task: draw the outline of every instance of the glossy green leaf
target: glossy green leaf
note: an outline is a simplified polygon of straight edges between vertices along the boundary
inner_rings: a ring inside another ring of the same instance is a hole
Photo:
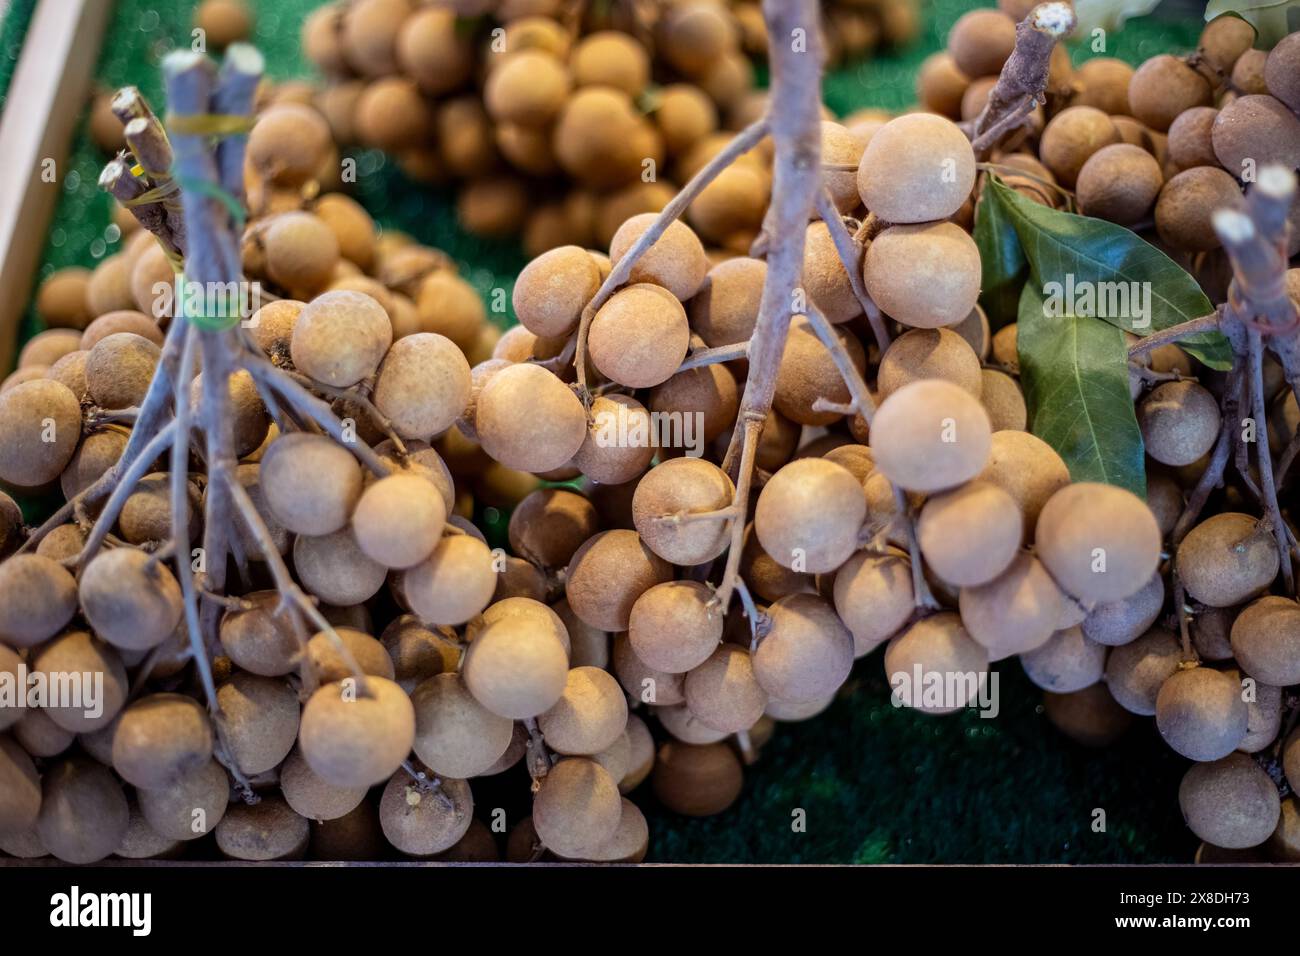
[[[981,204],[995,202],[1017,233],[1024,256],[1028,260],[1032,282],[1039,285],[1041,294],[1058,313],[1099,318],[1122,330],[1142,336],[1209,314],[1214,307],[1194,279],[1170,258],[1125,227],[1104,221],[1051,209],[1016,193],[995,177],[989,177]],[[1232,352],[1226,339],[1215,331],[1180,340],[1180,346],[1211,368],[1223,370],[1232,367]]]
[[[981,263],[981,281],[980,302],[994,331],[1016,321],[1019,304],[1020,290],[1028,275],[1029,267],[1014,226],[1008,217],[1005,205],[994,199],[980,200],[976,207],[973,236],[979,251]]]
[[[1126,341],[1120,329],[1096,318],[1050,314],[1035,282],[1026,283],[1021,299],[1017,335],[1021,380],[1029,410],[1031,432],[1052,446],[1066,462],[1073,480],[1100,482],[1123,487],[1145,498],[1144,447],[1130,392]]]

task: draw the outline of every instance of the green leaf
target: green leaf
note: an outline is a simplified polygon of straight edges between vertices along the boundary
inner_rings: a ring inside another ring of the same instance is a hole
[[[993,331],[1016,321],[1019,304],[1020,290],[1028,274],[1028,265],[1016,231],[1007,214],[1005,205],[993,199],[983,198],[976,206],[973,236],[979,251],[981,263],[981,283],[980,302],[986,313]]]
[[[1059,453],[1068,467],[1073,480],[1099,482],[1123,487],[1145,499],[1144,447],[1129,388],[1127,345],[1122,332],[1114,326],[1092,317],[1049,315],[1043,295],[1032,281],[1026,284],[1021,298],[1017,331],[1021,379],[1030,413],[1030,430]]]
[[[1212,313],[1214,307],[1193,278],[1166,255],[1121,225],[1051,209],[1016,193],[994,176],[989,176],[982,202],[995,201],[1018,235],[1033,281],[1041,287],[1042,295],[1062,313],[1102,319],[1120,329],[1142,336]],[[1183,339],[1179,345],[1212,369],[1226,370],[1232,366],[1232,352],[1226,339],[1216,331]]]

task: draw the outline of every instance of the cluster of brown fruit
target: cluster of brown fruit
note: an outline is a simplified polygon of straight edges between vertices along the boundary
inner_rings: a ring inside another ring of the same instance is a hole
[[[920,31],[920,4],[914,0],[827,0],[823,4],[823,31],[828,66],[840,65],[869,54],[878,48],[902,46],[915,40]],[[761,31],[762,19],[758,3],[735,3],[732,8],[746,31],[746,51],[755,56],[767,56],[766,29]],[[748,41],[752,31],[754,37],[763,41],[751,47]]]
[[[458,182],[458,218],[471,233],[521,237],[530,256],[560,245],[605,246],[626,217],[662,209],[682,184],[726,144],[732,132],[762,113],[766,97],[755,89],[750,56],[766,52],[766,32],[758,3],[715,0],[675,0],[671,3],[586,5],[578,15],[557,0],[512,0],[415,4],[407,0],[359,0],[322,6],[303,25],[303,50],[330,82],[314,98],[341,146],[361,145],[390,151],[410,177],[426,183]],[[829,14],[856,26],[843,36],[855,54],[873,42],[877,12],[888,36],[902,38],[916,8],[910,0],[884,0]],[[717,225],[736,234],[713,237],[741,250],[754,229],[748,219],[765,205],[769,183],[755,175],[730,183],[740,220]]]
[[[1300,859],[1300,731],[1293,731],[1295,706],[1285,689],[1300,682],[1300,608],[1293,599],[1268,593],[1279,576],[1279,556],[1271,533],[1244,485],[1231,485],[1209,501],[1209,516],[1176,544],[1176,569],[1188,596],[1194,654],[1188,655],[1175,632],[1164,627],[1172,565],[1152,574],[1161,539],[1168,539],[1220,433],[1224,376],[1202,366],[1175,344],[1143,354],[1130,379],[1148,459],[1148,502],[1157,522],[1134,514],[1123,522],[1130,548],[1143,541],[1145,583],[1129,596],[1089,594],[1087,580],[1062,578],[1039,534],[1035,553],[1067,594],[1083,600],[1087,615],[1023,659],[1030,677],[1046,689],[1046,713],[1064,732],[1089,745],[1104,745],[1128,727],[1132,714],[1152,716],[1172,749],[1198,762],[1186,775],[1180,793],[1184,817],[1203,843],[1200,859]],[[1224,16],[1207,24],[1194,55],[1157,55],[1135,69],[1116,59],[1094,56],[1072,71],[1066,57],[1055,58],[1047,97],[1016,145],[992,158],[1007,185],[1036,202],[1061,208],[1072,196],[1080,213],[1132,227],[1194,274],[1212,302],[1224,302],[1233,271],[1210,219],[1215,210],[1236,205],[1265,165],[1300,166],[1300,33],[1287,36],[1270,51],[1254,49],[1255,31],[1243,20]],[[972,119],[982,107],[1014,42],[1014,21],[1028,6],[1002,2],[1000,10],[973,11],[953,25],[947,50],[928,59],[917,80],[923,106],[956,119]],[[1296,400],[1280,365],[1267,355],[1263,373],[1274,453],[1279,454],[1296,432]],[[998,330],[991,345],[995,361],[1013,372],[1017,364],[1015,323]],[[1000,595],[1000,616],[1044,604],[1024,583]],[[1102,501],[1077,500],[1069,520],[1104,527],[1112,513]],[[1287,255],[1300,254],[1300,204],[1294,204]],[[1300,303],[1300,268],[1285,275],[1290,296]],[[979,626],[962,601],[967,631]],[[1072,551],[1075,560],[1087,561],[1087,547]]]

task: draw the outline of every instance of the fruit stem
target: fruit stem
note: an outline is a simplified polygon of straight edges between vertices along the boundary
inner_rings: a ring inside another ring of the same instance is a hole
[[[746,341],[717,347],[698,349],[690,353],[678,368],[675,374],[711,365],[747,358],[750,343]]]
[[[907,534],[915,604],[918,609],[928,611],[936,611],[940,609],[940,605],[933,595],[925,579],[915,522],[910,506],[903,490],[891,481],[891,486],[896,504],[904,522]]]
[[[1192,336],[1220,330],[1221,311],[1217,310],[1213,313],[1184,322],[1149,334],[1129,348],[1128,355],[1130,361],[1137,359],[1162,346],[1174,343]]]
[[[835,365],[851,395],[853,409],[870,424],[874,417],[876,407],[866,383],[849,356],[842,340],[826,318],[809,302],[806,309],[807,317],[816,335],[828,350]]]
[[[849,279],[853,292],[866,316],[882,353],[889,347],[890,337],[885,327],[881,313],[866,289],[862,271],[862,248],[858,241],[851,235],[833,202],[827,189],[823,188],[816,196],[817,211],[827,226],[830,236]]]

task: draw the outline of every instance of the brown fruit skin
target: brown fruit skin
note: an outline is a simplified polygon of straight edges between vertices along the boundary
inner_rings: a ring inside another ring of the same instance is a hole
[[[474,54],[469,39],[459,32],[454,11],[441,7],[422,7],[403,20],[396,38],[395,54],[403,73],[413,78],[424,92],[434,96],[454,90],[471,76],[474,65]]]
[[[496,372],[479,394],[476,407],[476,425],[483,448],[491,457],[510,468],[537,473],[550,471],[566,465],[582,445],[587,436],[586,415],[578,398],[559,378],[537,365],[519,364]]]
[[[1254,601],[1239,613],[1232,625],[1231,644],[1234,655],[1247,674],[1265,684],[1282,687],[1300,683],[1300,604],[1285,597],[1267,595]]]
[[[944,50],[929,55],[921,64],[918,70],[916,82],[916,98],[928,109],[953,120],[960,120],[962,97],[972,80],[962,72],[949,52]]]
[[[1148,216],[1164,184],[1164,179],[1159,163],[1146,150],[1124,143],[1117,143],[1103,147],[1088,158],[1078,174],[1077,191],[1080,212],[1085,215],[1100,218],[1123,225],[1133,225]]]
[[[55,381],[42,379],[25,382],[0,392],[0,482],[20,488],[39,488],[57,478],[76,452],[81,430],[81,410],[79,400],[67,387]],[[47,418],[53,422],[48,430],[44,423]],[[43,438],[51,436],[55,440],[47,442]]]
[[[1021,655],[1021,663],[1029,679],[1042,689],[1067,693],[1081,690],[1100,681],[1103,675],[1106,649],[1088,640],[1077,625],[1056,632],[1040,647]]]
[[[1219,110],[1209,106],[1193,108],[1179,115],[1170,126],[1167,147],[1169,161],[1181,170],[1202,166],[1217,166],[1219,162],[1212,143],[1212,129]]]
[[[920,620],[889,641],[884,654],[884,671],[893,691],[891,701],[926,714],[954,713],[969,704],[971,700],[946,702],[939,706],[923,703],[921,687],[911,687],[915,667],[921,667],[923,676],[927,673],[978,674],[977,686],[969,688],[974,692],[986,682],[989,659],[988,652],[967,634],[957,614],[941,612]]]
[[[570,561],[565,586],[567,599],[573,611],[584,623],[604,631],[621,632],[627,629],[632,607],[637,599],[649,588],[672,579],[672,567],[662,558],[649,549],[634,531],[617,529],[596,535],[581,546]]]
[[[652,387],[667,381],[681,364],[688,350],[690,334],[687,316],[680,302],[657,284],[638,283],[626,287],[614,294],[596,313],[590,324],[589,346],[591,361],[601,373],[619,384],[632,388]]]
[[[543,567],[558,568],[567,565],[579,547],[598,531],[599,520],[593,505],[583,496],[563,488],[544,488],[532,492],[517,505],[511,515],[508,532],[511,549],[517,554]]]
[[[1264,78],[1269,92],[1294,112],[1300,112],[1300,37],[1294,32],[1279,41],[1269,53],[1264,70]]]
[[[532,260],[519,274],[512,293],[512,303],[520,322],[536,335],[545,337],[565,335],[575,327],[585,306],[594,297],[601,280],[599,267],[589,253],[579,246],[569,245],[553,249]]]
[[[1218,436],[1221,417],[1217,400],[1207,389],[1192,381],[1162,382],[1144,398],[1138,409],[1138,418],[1147,454],[1157,461],[1172,466],[1190,465],[1209,452]]]
[[[702,564],[715,558],[725,550],[729,538],[730,518],[702,519],[678,523],[667,517],[679,512],[708,513],[728,507],[734,495],[734,486],[725,472],[704,459],[684,457],[670,459],[651,469],[637,483],[631,506],[633,523],[646,547],[661,559],[683,566]]]
[[[672,581],[654,586],[640,596],[631,611],[627,637],[636,656],[649,667],[668,673],[685,673],[702,663],[710,656],[723,638],[723,615],[710,606],[711,591],[705,585],[691,581]]]
[[[963,338],[949,328],[933,329],[912,329],[894,340],[881,358],[877,378],[877,391],[880,400],[912,381],[924,379],[944,379],[960,386],[978,398],[982,389],[979,359]]]
[[[1088,747],[1097,748],[1106,747],[1118,740],[1134,723],[1132,715],[1117,704],[1104,683],[1098,682],[1078,691],[1062,694],[1044,692],[1044,713],[1056,728],[1076,742]]]
[[[991,581],[978,586],[962,588],[957,598],[963,626],[971,638],[987,649],[992,659],[1033,651],[1049,640],[1057,629],[1062,610],[1062,595],[1040,560],[1025,552],[1016,554],[1007,568]]]
[[[915,607],[909,564],[901,553],[874,555],[862,550],[850,558],[836,573],[833,590],[835,608],[840,618],[853,634],[856,658],[861,658],[891,637],[908,621]]]
[[[744,784],[742,764],[730,747],[722,743],[693,745],[670,741],[661,745],[656,756],[651,778],[652,789],[659,800],[672,811],[687,816],[704,817],[724,812],[739,796]]]
[[[639,259],[633,267],[628,281],[634,283],[645,282],[662,286],[683,302],[691,298],[700,289],[710,265],[698,236],[685,224],[678,221],[672,223]],[[609,255],[615,266],[657,219],[657,214],[645,213],[629,218],[617,231],[610,243]]]
[[[1124,61],[1110,57],[1094,56],[1084,61],[1075,72],[1075,80],[1080,90],[1070,101],[1071,105],[1081,105],[1094,107],[1109,115],[1127,115],[1130,111],[1128,96],[1128,87],[1135,69]]]
[[[881,403],[872,424],[871,441],[877,470],[907,491],[932,492],[957,486],[974,477],[983,469],[988,459],[992,434],[987,414],[977,400],[959,386],[940,380],[922,380],[905,386]]]
[[[748,649],[729,643],[722,643],[707,660],[686,675],[684,686],[687,709],[704,725],[720,732],[737,733],[753,726],[761,717],[768,701],[768,694],[757,681],[752,657]]]
[[[1211,105],[1212,93],[1209,83],[1198,72],[1176,57],[1164,53],[1151,58],[1138,67],[1130,81],[1128,95],[1132,115],[1156,132],[1166,132],[1178,115],[1194,107]]]
[[[14,555],[0,563],[0,641],[14,648],[34,647],[51,638],[72,619],[77,610],[77,585],[71,574],[56,561],[48,557],[34,554]]]
[[[1179,545],[1177,556],[1178,571],[1188,593],[1193,600],[1215,607],[1229,607],[1243,603],[1265,591],[1276,577],[1280,562],[1273,539],[1260,525],[1258,520],[1246,514],[1226,512],[1207,518],[1191,530]]]
[[[29,670],[32,676],[40,674],[50,687],[56,687],[61,674],[89,674],[97,684],[102,679],[102,689],[98,689],[100,714],[96,717],[89,716],[86,706],[54,706],[51,701],[42,710],[58,726],[76,733],[89,733],[106,726],[114,719],[126,702],[129,685],[125,668],[120,657],[114,649],[85,631],[67,631],[30,654]]]
[[[1256,761],[1244,754],[1232,753],[1217,761],[1197,764],[1188,769],[1179,786],[1179,805],[1187,824],[1199,838],[1220,847],[1242,849],[1264,843],[1274,831],[1281,809],[1277,787]]]
[[[1207,251],[1218,248],[1221,244],[1211,222],[1213,210],[1234,204],[1240,200],[1241,192],[1235,179],[1221,168],[1201,166],[1186,170],[1169,179],[1162,188],[1155,207],[1155,224],[1160,237],[1167,245],[1182,251]]]
[[[1229,76],[1238,57],[1252,47],[1256,37],[1255,27],[1239,17],[1224,13],[1207,23],[1201,33],[1198,43],[1198,52],[1205,58],[1207,66],[1217,75],[1211,81]]]
[[[970,236],[958,226],[948,222],[892,226],[881,233],[868,246],[863,265],[864,280],[867,290],[883,311],[905,325],[917,328],[933,328],[957,324],[969,315],[978,298],[980,282],[980,263],[978,250]]]
[[[117,721],[112,741],[113,767],[122,778],[135,786],[150,789],[161,789],[173,786],[211,759],[214,737],[207,714],[195,699],[173,693],[156,693],[137,699],[124,710]]]
[[[1131,642],[1143,634],[1155,623],[1163,607],[1165,595],[1165,587],[1162,575],[1157,571],[1141,589],[1126,598],[1113,602],[1098,603],[1089,611],[1081,626],[1085,635],[1094,642],[1108,646],[1120,646]]]
[[[41,780],[29,754],[12,738],[4,734],[0,739],[0,832],[8,833],[33,827],[36,823],[41,808],[42,792]]]
[[[1146,584],[1160,560],[1161,536],[1154,517],[1145,503],[1130,492],[1108,485],[1080,481],[1055,493],[1040,512],[1035,535],[1035,545],[1040,558],[1066,592],[1087,601],[1116,601],[1128,596]],[[1105,571],[1093,570],[1098,548],[1105,552]]]
[[[782,565],[810,573],[823,573],[835,570],[856,550],[858,533],[866,516],[866,501],[859,481],[844,467],[823,459],[805,458],[788,463],[769,480],[759,495],[754,518],[755,529],[764,550]]]
[[[151,561],[149,555],[135,549],[118,548],[99,552],[83,569],[77,589],[83,613],[97,635],[115,646],[130,650],[146,650],[161,644],[174,632],[181,619],[182,609],[181,588],[166,564]]]
[[[835,693],[848,677],[854,660],[854,638],[829,602],[812,595],[794,595],[775,602],[767,611],[772,625],[753,656],[753,666],[756,679],[773,700],[793,704],[823,700]]]
[[[1083,167],[1091,156],[1104,147],[1121,142],[1118,130],[1108,115],[1092,107],[1080,106],[1068,108],[1055,116],[1044,129],[1039,146],[1040,159],[1063,185],[1073,188]]]
[[[1162,686],[1156,698],[1156,723],[1162,737],[1176,752],[1189,759],[1204,762],[1219,760],[1231,753],[1245,739],[1248,729],[1248,709],[1242,698],[1241,683],[1221,672],[1202,665],[1176,671]]]
[[[932,114],[913,113],[893,119],[873,135],[864,152],[858,169],[857,184],[862,201],[869,210],[885,221],[896,224],[930,223],[954,215],[970,195],[975,183],[975,160],[969,141],[954,122]]]
[[[919,546],[932,571],[946,582],[959,587],[977,586],[992,580],[1011,564],[1023,540],[1023,518],[1015,501],[1006,491],[990,483],[973,481],[954,490],[929,498],[921,510],[916,527]]]
[[[128,827],[129,807],[123,789],[107,768],[83,758],[72,758],[59,762],[45,771],[41,784],[42,792],[40,813],[35,824],[36,833],[48,852],[66,863],[82,864],[93,863],[106,857],[117,849]]]
[[[614,835],[622,813],[622,801],[615,781],[597,762],[585,758],[570,758],[557,762],[542,781],[533,802],[533,823],[543,844],[557,853],[570,858],[581,858]]]
[[[1242,176],[1250,169],[1261,169],[1274,163],[1293,169],[1300,154],[1300,119],[1279,101],[1268,95],[1245,95],[1224,105],[1214,122],[1211,133],[1214,150],[1221,164],[1235,176]]]
[[[829,425],[843,416],[835,412],[814,410],[813,406],[818,398],[843,404],[850,402],[851,394],[835,366],[830,352],[817,336],[810,323],[804,316],[795,316],[792,320],[777,373],[773,406],[778,413],[800,424],[818,426]],[[838,326],[833,332],[841,341],[853,365],[862,373],[866,367],[866,353],[854,332]]]
[[[954,24],[947,37],[947,48],[957,67],[968,76],[975,77],[991,76],[999,73],[1015,45],[1016,20],[999,10],[977,9],[963,14]]]

